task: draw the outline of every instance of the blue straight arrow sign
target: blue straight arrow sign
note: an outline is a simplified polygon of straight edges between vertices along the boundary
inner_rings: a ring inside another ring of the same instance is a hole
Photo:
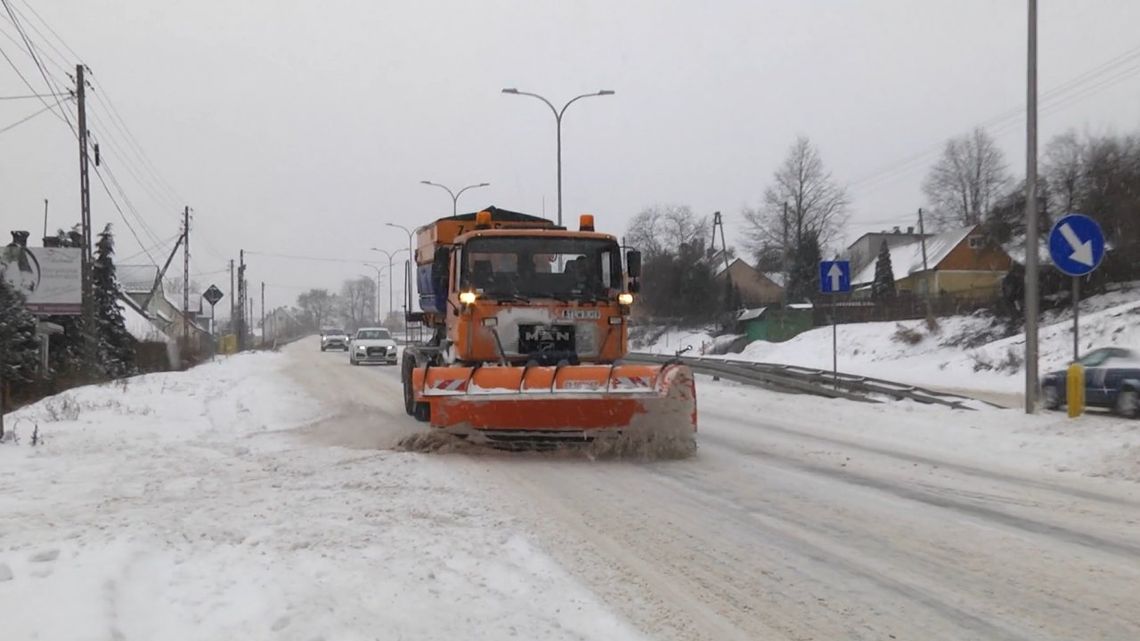
[[[846,293],[851,291],[850,265],[849,261],[837,261],[821,261],[819,265],[820,281],[820,293]]]

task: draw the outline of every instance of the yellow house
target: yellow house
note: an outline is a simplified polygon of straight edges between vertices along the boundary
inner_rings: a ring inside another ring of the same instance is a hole
[[[977,225],[952,230],[889,248],[893,273],[897,292],[924,295],[937,295],[944,294],[972,298],[991,298],[999,294],[1002,279],[1012,266],[1012,258],[1000,247],[987,241]],[[877,259],[864,266],[852,279],[852,287],[868,286],[874,281]]]

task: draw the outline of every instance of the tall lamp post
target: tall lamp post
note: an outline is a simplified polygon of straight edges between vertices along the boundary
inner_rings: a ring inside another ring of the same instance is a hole
[[[395,251],[389,251],[373,247],[369,250],[384,254],[388,260],[389,286],[389,317],[393,312],[393,278],[394,256],[400,252],[406,251],[406,247]]]
[[[408,235],[409,267],[406,271],[406,314],[411,312],[412,306],[412,299],[414,292],[414,280],[411,272],[413,266],[415,255],[413,248],[413,231],[407,227],[389,222],[386,226],[403,230]]]
[[[561,127],[563,115],[569,106],[580,99],[591,97],[612,95],[616,92],[609,90],[602,90],[577,96],[568,101],[561,109],[557,109],[549,100],[535,93],[521,91],[516,88],[504,88],[501,93],[508,94],[533,97],[542,101],[550,108],[556,119],[557,153],[557,190],[558,212],[558,226],[562,225],[563,216],[562,195],[562,180]]]
[[[426,185],[438,187],[444,189],[451,197],[453,201],[453,215],[457,215],[457,202],[460,195],[465,191],[471,189],[485,187],[491,184],[486,182],[466,186],[462,188],[457,192],[453,192],[450,188],[442,184],[426,180],[421,180],[420,183]]]

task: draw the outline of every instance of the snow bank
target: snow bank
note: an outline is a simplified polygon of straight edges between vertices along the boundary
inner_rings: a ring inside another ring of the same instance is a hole
[[[631,347],[638,352],[657,354],[667,354],[671,355],[686,347],[692,348],[687,354],[694,355],[704,353],[709,350],[716,340],[709,331],[701,329],[690,329],[670,327],[640,327],[641,340],[631,340]]]
[[[845,324],[838,327],[838,366],[841,371],[915,384],[967,390],[985,390],[1013,394],[1022,391],[1024,386],[1024,333],[994,340],[1000,333],[1000,321],[986,314],[938,319],[938,330],[931,331],[923,320],[911,321]],[[1126,289],[1092,297],[1081,303],[1080,338],[1082,351],[1107,346],[1140,348],[1140,290]],[[784,343],[756,342],[749,344],[742,354],[729,357],[829,369],[832,365],[832,327],[812,329]],[[1063,369],[1072,359],[1072,312],[1060,310],[1044,316],[1039,331],[1040,368],[1042,372]]]
[[[825,457],[829,448],[828,443],[813,443],[794,436],[800,434],[853,443],[859,447],[898,452],[985,469],[1011,469],[1037,476],[1043,472],[1140,482],[1140,428],[1136,421],[1095,412],[1072,420],[1063,413],[1049,412],[1030,416],[1017,409],[958,410],[906,401],[875,405],[770,392],[726,382],[716,383],[703,376],[698,381],[701,421],[714,424],[718,433],[728,431],[736,438],[754,440],[761,447],[771,435],[754,429],[741,417],[778,417],[778,425],[791,431],[793,442]]]
[[[18,427],[19,443],[0,444],[0,586],[4,639],[101,639],[213,640],[220,639],[633,639],[639,636],[516,530],[455,462],[411,454],[316,445],[302,429],[333,410],[313,402],[286,375],[287,357],[278,353],[241,354],[184,372],[142,376],[120,383],[75,389],[5,416],[6,425]],[[29,445],[34,424],[45,444]]]

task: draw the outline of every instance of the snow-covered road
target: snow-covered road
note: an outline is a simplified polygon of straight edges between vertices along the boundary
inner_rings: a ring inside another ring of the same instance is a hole
[[[1140,423],[1020,417],[1016,412],[959,412],[901,404],[866,406],[699,381],[702,450],[693,459],[664,462],[596,461],[565,455],[485,453],[415,454],[388,450],[401,436],[423,428],[403,414],[397,368],[350,368],[343,353],[321,353],[306,340],[277,355],[242,356],[186,374],[157,377],[109,405],[94,390],[75,393],[96,412],[126,417],[121,428],[64,416],[41,423],[49,444],[39,448],[0,446],[0,579],[0,619],[21,638],[66,639],[509,639],[1005,639],[1009,640],[1140,639]],[[156,431],[144,411],[146,394],[158,395],[175,417]],[[179,376],[198,382],[171,390]],[[25,415],[62,413],[39,406]]]

